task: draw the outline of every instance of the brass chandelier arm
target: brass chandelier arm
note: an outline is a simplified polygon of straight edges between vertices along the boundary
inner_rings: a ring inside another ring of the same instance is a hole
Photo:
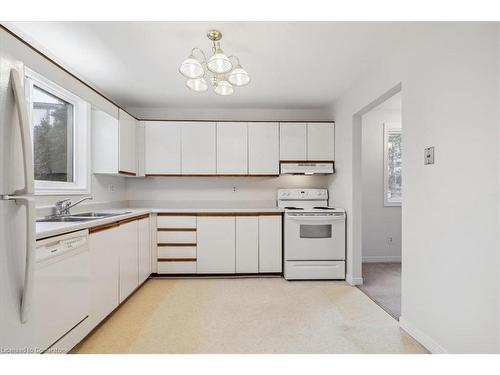
[[[228,59],[231,59],[232,58],[236,60],[237,64],[232,66],[234,67],[233,68],[237,66],[240,66],[240,62],[238,57],[234,55],[230,55],[229,57],[228,55]]]
[[[192,49],[191,53],[194,57],[195,50],[196,51],[200,52],[203,57],[203,62],[206,66],[208,60],[207,59],[205,54],[203,50],[197,47],[196,47]]]

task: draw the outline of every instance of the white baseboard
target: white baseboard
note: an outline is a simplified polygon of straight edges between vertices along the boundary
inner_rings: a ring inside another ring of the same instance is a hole
[[[363,256],[362,258],[362,262],[365,263],[401,263],[401,256]]]
[[[351,275],[347,274],[346,275],[346,282],[353,286],[358,285],[362,285],[363,283],[363,278],[361,277],[352,277]]]
[[[406,320],[402,315],[399,319],[399,324],[400,328],[406,332],[433,354],[445,354],[449,353],[449,352],[429,336],[416,327],[410,322]]]

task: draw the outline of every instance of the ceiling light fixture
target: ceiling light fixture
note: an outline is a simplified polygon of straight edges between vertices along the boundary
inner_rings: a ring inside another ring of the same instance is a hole
[[[213,55],[207,60],[205,53],[199,48],[193,48],[190,55],[185,59],[179,68],[179,72],[188,79],[185,85],[190,89],[197,92],[202,92],[207,91],[208,87],[207,81],[210,81],[214,92],[219,95],[224,96],[232,95],[234,92],[234,86],[246,86],[250,81],[250,77],[247,71],[243,69],[237,57],[232,55],[226,56],[220,46],[220,41],[222,37],[222,33],[217,30],[209,30],[207,36],[213,43]],[[195,52],[199,52],[201,59],[195,57]]]

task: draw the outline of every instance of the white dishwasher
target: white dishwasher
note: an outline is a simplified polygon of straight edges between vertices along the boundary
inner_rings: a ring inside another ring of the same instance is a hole
[[[36,252],[34,305],[35,335],[36,347],[41,352],[64,352],[72,348],[63,348],[51,349],[57,347],[57,343],[88,319],[90,312],[90,262],[88,244],[88,230],[84,230],[37,241]]]

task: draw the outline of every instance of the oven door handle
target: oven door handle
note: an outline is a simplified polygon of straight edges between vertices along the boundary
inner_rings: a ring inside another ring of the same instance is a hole
[[[323,222],[330,223],[338,221],[344,221],[345,217],[344,216],[340,216],[334,217],[334,216],[326,218],[327,217],[318,217],[310,216],[312,217],[300,216],[295,216],[287,215],[287,217],[295,221],[300,221],[304,223],[309,222]]]

